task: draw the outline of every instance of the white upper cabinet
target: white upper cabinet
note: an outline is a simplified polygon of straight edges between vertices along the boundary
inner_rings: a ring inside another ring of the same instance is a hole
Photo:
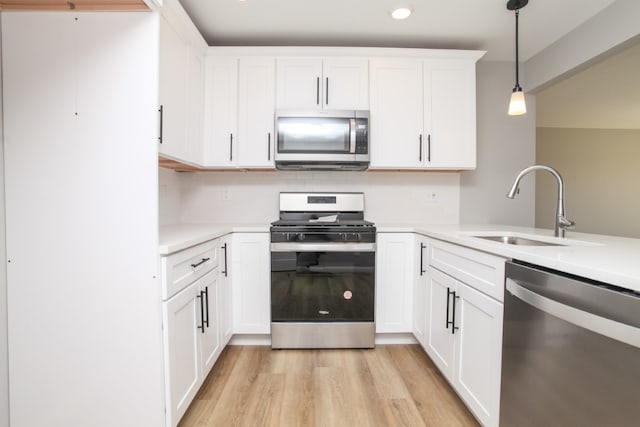
[[[373,59],[370,64],[371,74],[370,86],[371,102],[370,120],[371,126],[370,139],[371,161],[370,168],[418,168],[422,166],[422,152],[421,141],[423,129],[423,80],[422,61],[417,59]]]
[[[476,131],[475,62],[480,54],[473,53],[470,58],[406,59],[376,59],[371,61],[371,79],[370,83],[371,103],[371,167],[385,169],[474,169],[476,164]]]
[[[259,168],[263,167],[274,168],[274,126],[275,104],[275,60],[271,58],[260,58],[241,58],[239,64],[239,83],[238,122],[239,126],[238,157],[239,165],[245,167]]]
[[[237,167],[254,168],[274,168],[273,152],[275,99],[275,59],[267,57],[224,57],[212,56],[207,59],[205,114],[206,119],[204,157],[204,167],[212,167],[233,168]]]
[[[476,165],[476,113],[475,60],[425,60],[424,65],[424,133],[427,139],[423,155],[425,167],[441,169],[474,169]]]
[[[206,64],[205,93],[205,124],[204,165],[220,167],[233,167],[237,158],[237,142],[238,138],[237,123],[238,59],[225,57],[208,57]]]
[[[189,163],[198,164],[202,162],[203,136],[203,101],[204,73],[204,57],[196,47],[191,43],[178,23],[169,21],[166,16],[162,16],[160,23],[160,65],[159,69],[160,89],[160,117],[159,153],[164,156]]]
[[[338,58],[332,59],[310,58],[278,58],[277,63],[277,88],[276,103],[278,108],[321,109],[356,109],[365,110],[369,108],[368,77],[368,60],[355,58]]]

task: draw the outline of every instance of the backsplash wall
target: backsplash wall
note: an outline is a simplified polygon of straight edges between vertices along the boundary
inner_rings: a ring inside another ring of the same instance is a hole
[[[452,224],[460,222],[460,178],[457,172],[384,172],[380,171],[356,172],[229,171],[221,172],[179,173],[165,170],[160,172],[160,220],[162,225],[176,222],[193,223],[268,224],[278,218],[278,196],[280,191],[328,191],[343,192],[356,191],[365,193],[365,218],[380,224],[405,224],[426,223]]]

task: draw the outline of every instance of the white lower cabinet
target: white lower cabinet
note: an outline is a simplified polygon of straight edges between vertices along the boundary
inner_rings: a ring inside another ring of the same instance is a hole
[[[375,320],[377,333],[412,333],[413,291],[415,256],[414,243],[415,239],[413,233],[378,233],[376,237],[376,301]]]
[[[232,263],[231,259],[232,245],[232,234],[224,235],[220,240],[220,262],[219,295],[220,333],[222,347],[226,346],[233,334],[233,314],[232,309],[233,305],[232,294],[232,274],[231,269]]]
[[[262,233],[233,233],[232,242],[231,268],[233,273],[233,286],[232,290],[233,310],[233,332],[239,334],[270,334],[270,236],[268,232]]]
[[[424,348],[436,365],[482,424],[486,426],[498,426],[499,412],[502,326],[503,304],[453,277],[429,266],[426,290],[426,319]]]
[[[221,312],[223,307],[221,299],[219,257],[219,240],[216,239],[161,257],[163,293],[164,299],[162,305],[163,325],[164,362],[166,425],[170,427],[176,426],[191,403],[201,385],[218,358],[224,346],[221,325]]]
[[[217,282],[218,270],[214,269],[163,303],[163,332],[165,355],[165,382],[167,426],[175,426],[185,412],[221,351],[217,312]]]
[[[417,235],[414,241],[414,247],[417,252],[417,259],[414,268],[415,275],[413,287],[413,334],[420,344],[425,348],[427,335],[426,331],[428,310],[427,312],[427,291],[429,283],[428,280],[428,268],[430,244],[429,239],[421,235]]]

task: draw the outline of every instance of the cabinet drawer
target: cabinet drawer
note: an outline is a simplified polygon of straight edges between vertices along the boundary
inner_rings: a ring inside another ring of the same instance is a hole
[[[218,255],[218,240],[214,240],[174,253],[170,255],[161,257],[162,279],[162,299],[166,300],[189,284],[201,277],[209,271],[217,267],[219,262]]]
[[[505,259],[489,254],[453,244],[434,240],[430,253],[430,265],[466,284],[502,302],[504,291],[504,281]]]

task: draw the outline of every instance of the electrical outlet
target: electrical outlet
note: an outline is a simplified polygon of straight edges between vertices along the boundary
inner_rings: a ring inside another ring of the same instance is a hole
[[[230,201],[231,199],[231,190],[227,188],[224,188],[222,192],[222,199],[225,201]]]
[[[439,194],[434,190],[428,190],[423,193],[423,197],[422,200],[427,204],[435,204],[439,203]]]

